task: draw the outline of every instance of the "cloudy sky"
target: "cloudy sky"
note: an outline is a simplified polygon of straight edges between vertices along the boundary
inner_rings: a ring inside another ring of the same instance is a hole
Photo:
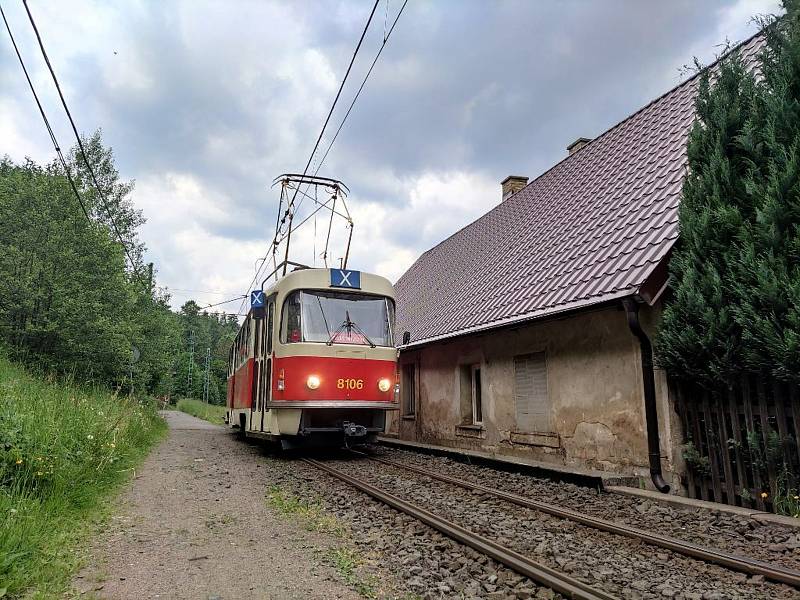
[[[777,0],[702,1],[584,0],[410,0],[375,69],[319,174],[343,180],[350,188],[349,207],[356,224],[350,266],[397,279],[421,253],[500,202],[500,181],[510,173],[534,177],[566,155],[566,146],[578,137],[595,137],[682,80],[693,57],[710,62],[725,40],[740,41],[756,31],[751,16],[778,11]],[[243,294],[272,238],[279,192],[269,186],[278,174],[303,170],[371,8],[372,0],[286,1],[124,0],[108,1],[28,0],[79,128],[87,133],[102,127],[105,143],[113,147],[122,177],[137,181],[132,200],[148,220],[141,233],[162,285],[171,290],[175,307],[191,296],[206,304]],[[49,161],[53,152],[4,30],[0,40],[0,155]],[[19,0],[1,0],[61,143],[70,146],[71,136]],[[381,0],[330,127],[334,132],[403,0]],[[315,245],[312,220],[293,248],[294,258],[310,264],[321,251],[322,218]],[[333,238],[340,243],[345,230],[338,224]],[[239,305],[233,302],[223,308],[235,313]],[[341,242],[332,253],[341,257]]]

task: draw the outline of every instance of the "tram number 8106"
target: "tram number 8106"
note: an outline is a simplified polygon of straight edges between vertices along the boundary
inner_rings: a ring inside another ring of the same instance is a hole
[[[337,380],[337,388],[339,389],[358,390],[362,390],[364,386],[364,381],[361,379],[353,379],[341,378]]]

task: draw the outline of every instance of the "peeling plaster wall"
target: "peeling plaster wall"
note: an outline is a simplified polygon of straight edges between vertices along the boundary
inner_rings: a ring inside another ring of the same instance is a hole
[[[417,414],[413,419],[393,413],[386,429],[402,439],[455,447],[479,449],[583,468],[589,468],[645,477],[649,483],[649,474],[639,344],[628,328],[624,311],[614,307],[560,319],[440,343],[401,354],[401,363],[417,363]],[[517,428],[514,392],[514,356],[546,351],[551,432],[524,432]],[[482,375],[483,428],[476,430],[459,427],[463,422],[459,399],[459,366],[480,363]],[[670,405],[664,374],[657,370],[656,376],[665,476],[670,477],[676,451],[674,426],[678,421]],[[659,310],[642,307],[642,321],[651,335]]]

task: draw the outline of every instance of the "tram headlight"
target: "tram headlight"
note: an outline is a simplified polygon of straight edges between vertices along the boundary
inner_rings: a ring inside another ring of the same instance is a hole
[[[320,385],[320,378],[315,375],[310,375],[307,380],[307,387],[312,390],[317,389]]]
[[[381,378],[378,383],[378,387],[381,392],[388,392],[391,387],[391,381],[387,378]]]

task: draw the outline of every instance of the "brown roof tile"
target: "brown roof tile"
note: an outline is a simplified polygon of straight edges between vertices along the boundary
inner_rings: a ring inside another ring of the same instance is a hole
[[[397,282],[398,331],[410,331],[413,344],[494,327],[600,303],[636,293],[678,238],[678,208],[686,160],[686,141],[694,116],[694,100],[699,79],[695,76],[658,98],[560,162],[480,218],[423,254]],[[741,45],[740,52],[751,65],[764,39],[757,35]]]

